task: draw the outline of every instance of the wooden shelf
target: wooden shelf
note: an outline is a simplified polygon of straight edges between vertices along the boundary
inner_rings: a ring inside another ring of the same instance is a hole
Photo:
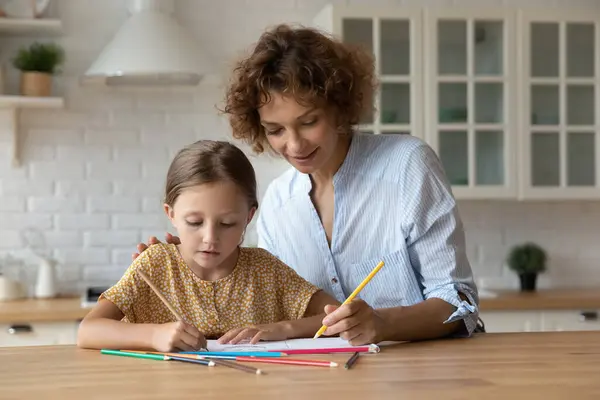
[[[10,134],[12,135],[13,143],[12,162],[13,166],[17,167],[21,165],[20,154],[19,129],[19,111],[24,108],[51,109],[62,109],[64,106],[64,99],[59,97],[30,97],[22,96],[0,95],[0,120],[5,121]]]
[[[64,99],[60,97],[33,97],[13,95],[0,95],[0,108],[11,108],[15,107],[20,108],[64,108]]]
[[[59,35],[62,31],[62,22],[57,19],[25,19],[0,17],[0,33],[7,35],[24,36],[46,34]]]

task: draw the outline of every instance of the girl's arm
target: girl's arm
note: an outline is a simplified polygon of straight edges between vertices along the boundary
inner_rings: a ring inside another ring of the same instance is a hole
[[[104,349],[154,350],[164,352],[179,351],[194,351],[206,346],[206,341],[203,335],[193,326],[181,321],[163,324],[142,324],[130,323],[121,321],[124,315],[118,307],[110,301],[105,299],[100,299],[96,307],[85,316],[79,327],[77,345],[82,348]]]
[[[309,338],[314,336],[317,331],[321,328],[323,319],[326,315],[324,309],[326,305],[341,305],[338,301],[322,290],[319,290],[313,294],[307,307],[303,318],[292,320],[287,320],[269,324],[265,324],[233,329],[226,333],[218,340],[220,344],[228,343],[235,344],[246,339],[250,339],[250,343],[256,343],[260,340],[284,340],[296,338]]]

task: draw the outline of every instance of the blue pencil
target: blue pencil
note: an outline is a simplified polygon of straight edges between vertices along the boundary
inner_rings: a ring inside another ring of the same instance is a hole
[[[203,356],[213,356],[244,357],[283,357],[288,355],[282,352],[258,352],[250,351],[248,352],[180,352],[180,354],[191,354]]]

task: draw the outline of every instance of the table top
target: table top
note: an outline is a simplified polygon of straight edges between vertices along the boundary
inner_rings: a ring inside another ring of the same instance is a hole
[[[81,320],[92,308],[82,307],[80,298],[70,297],[60,298],[40,299],[30,298],[26,299],[0,302],[0,323],[23,323],[46,322],[75,321]]]
[[[542,333],[480,333],[470,338],[404,343],[382,348],[381,353],[361,356],[353,369],[347,370],[342,367],[349,354],[310,356],[314,358],[339,361],[340,366],[336,368],[250,364],[266,371],[266,375],[256,375],[221,366],[209,367],[173,361],[159,361],[104,355],[92,350],[84,350],[71,346],[25,347],[0,348],[0,395],[1,399],[46,398],[74,399],[93,398],[138,399],[208,399],[225,398],[264,399],[275,398],[298,399],[436,399],[600,399],[600,332],[546,332]]]
[[[517,291],[499,291],[496,298],[480,298],[480,308],[481,312],[494,311],[552,310],[577,310],[600,309],[600,288],[582,288],[580,289],[542,289],[532,293],[524,293]],[[66,297],[64,298],[42,299],[29,299],[0,302],[0,323],[24,323],[70,321],[81,320],[91,309],[81,306],[81,299],[77,297]]]
[[[481,312],[492,311],[561,310],[576,310],[580,311],[589,310],[600,309],[600,288],[560,289],[539,289],[533,292],[507,291],[497,291],[497,297],[481,298],[479,304]]]

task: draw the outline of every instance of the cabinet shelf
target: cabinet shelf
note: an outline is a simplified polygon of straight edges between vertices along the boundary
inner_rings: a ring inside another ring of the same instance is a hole
[[[24,19],[0,17],[0,33],[5,35],[24,36],[45,34],[57,35],[62,32],[62,22],[57,19]]]
[[[32,97],[8,95],[0,95],[0,119],[6,123],[9,133],[12,137],[13,144],[12,161],[13,166],[17,167],[21,165],[20,154],[19,131],[19,111],[24,108],[31,109],[62,109],[64,106],[64,99],[59,97]]]

